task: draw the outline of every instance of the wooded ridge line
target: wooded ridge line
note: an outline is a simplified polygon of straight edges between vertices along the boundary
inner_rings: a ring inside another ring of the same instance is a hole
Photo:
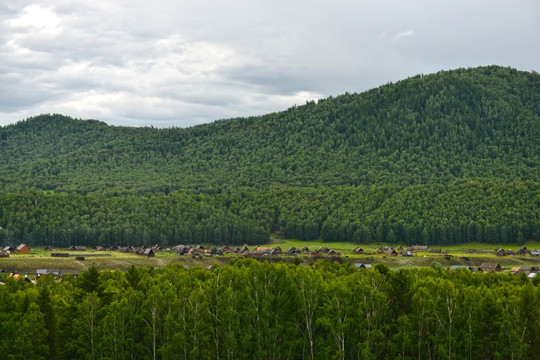
[[[95,120],[77,120],[59,115],[41,115],[0,129],[0,245],[21,242],[62,246],[67,244],[104,245],[176,244],[180,243],[257,244],[267,241],[270,233],[281,232],[284,236],[306,240],[440,244],[474,241],[500,243],[540,240],[540,75],[508,68],[489,66],[421,75],[358,94],[344,94],[264,116],[225,120],[185,129],[130,128],[110,126]]]

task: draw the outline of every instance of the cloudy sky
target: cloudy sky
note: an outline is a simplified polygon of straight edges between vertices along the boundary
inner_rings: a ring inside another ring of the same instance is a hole
[[[338,0],[330,1],[308,0],[151,0],[1,0],[0,8],[0,126],[42,113],[59,113],[85,119],[97,119],[115,125],[167,127],[184,127],[225,118],[263,114],[284,110],[293,105],[346,92],[360,92],[421,73],[427,74],[445,69],[494,64],[530,71],[540,71],[540,0]]]

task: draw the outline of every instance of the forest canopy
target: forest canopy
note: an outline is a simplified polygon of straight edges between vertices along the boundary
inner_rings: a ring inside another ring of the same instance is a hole
[[[278,231],[288,237],[334,241],[396,241],[410,243],[441,244],[473,241],[506,243],[540,239],[540,75],[496,66],[488,66],[420,75],[359,94],[346,94],[292,107],[285,111],[257,117],[230,119],[184,129],[176,128],[164,129],[115,127],[96,120],[78,120],[60,115],[40,115],[0,129],[0,243],[24,242],[50,244],[84,243],[89,245],[197,242],[230,243],[260,243],[268,239],[270,233]]]
[[[359,270],[349,263],[343,265],[322,261],[308,267],[286,263],[259,263],[253,260],[235,260],[231,264],[206,270],[201,267],[184,268],[180,263],[160,269],[131,267],[126,271],[99,271],[93,266],[75,278],[67,276],[59,283],[50,276],[38,280],[37,286],[30,286],[22,279],[6,278],[6,286],[0,286],[0,349],[6,358],[52,359],[368,359],[536,359],[540,349],[540,291],[538,281],[503,273],[477,274],[465,269],[440,271],[430,268],[391,270],[380,264],[369,270]]]

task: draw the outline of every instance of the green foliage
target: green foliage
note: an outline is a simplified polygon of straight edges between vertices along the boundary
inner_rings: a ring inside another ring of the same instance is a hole
[[[75,120],[58,115],[43,115],[0,128],[0,191],[12,191],[27,188],[58,191],[92,192],[105,190],[140,193],[184,189],[213,193],[243,187],[265,188],[277,184],[292,186],[316,186],[389,184],[410,185],[447,182],[458,179],[523,180],[539,181],[540,141],[539,110],[540,96],[540,75],[491,66],[442,72],[427,76],[419,76],[358,94],[347,94],[260,117],[233,119],[185,129],[124,128],[108,126],[101,122]]]
[[[76,120],[60,115],[41,115],[0,129],[0,244],[24,243],[55,245],[123,245],[193,243],[263,244],[274,231],[299,240],[351,241],[363,243],[386,241],[414,244],[451,244],[474,241],[506,243],[540,239],[539,210],[540,159],[540,75],[507,68],[490,66],[441,72],[426,76],[417,76],[359,94],[344,94],[264,116],[226,120],[185,129],[165,129],[114,127],[95,120]]]
[[[186,269],[179,264],[155,270],[145,268],[131,269],[129,274],[116,271],[97,274],[108,285],[104,293],[89,292],[80,297],[79,289],[70,282],[41,282],[36,286],[29,284],[19,288],[0,286],[0,347],[6,359],[185,359],[262,359],[275,358],[298,359],[357,359],[531,359],[536,358],[540,336],[540,289],[528,280],[508,274],[471,273],[467,270],[402,269],[395,273],[383,268],[359,270],[350,265],[319,261],[311,267],[282,263],[261,263],[251,260],[237,260],[228,265],[208,270],[197,267]],[[126,284],[136,279],[139,290]],[[87,279],[95,275],[82,273]]]
[[[288,238],[364,243],[373,242],[394,242],[409,244],[454,244],[471,242],[514,243],[521,239],[540,240],[540,223],[539,212],[540,184],[531,182],[519,182],[507,183],[468,181],[443,185],[420,185],[402,188],[389,185],[321,188],[277,188],[265,190],[254,189],[210,195],[176,192],[168,194],[126,195],[88,194],[47,194],[36,192],[28,192],[21,194],[0,194],[0,244],[12,244],[21,242],[56,246],[83,245],[123,246],[134,245],[193,243],[234,244],[260,244],[267,241],[270,233],[278,231]]]

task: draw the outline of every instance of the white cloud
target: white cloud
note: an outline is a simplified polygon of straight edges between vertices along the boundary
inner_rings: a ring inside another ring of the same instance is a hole
[[[539,69],[540,47],[534,36],[540,32],[540,4],[535,0],[525,0],[513,5],[501,0],[481,0],[473,3],[463,0],[434,2],[426,0],[407,2],[392,0],[378,2],[339,0],[333,3],[307,0],[266,2],[241,0],[199,2],[192,0],[175,1],[171,0],[51,0],[46,3],[30,0],[8,0],[0,6],[0,110],[0,124],[7,124],[35,114],[57,112],[84,118],[95,118],[119,125],[186,126],[230,117],[256,115],[282,110],[305,101],[348,92],[358,92],[412,75],[465,66],[498,64],[526,70]]]
[[[394,38],[394,41],[398,41],[403,38],[411,37],[415,35],[414,31],[410,30],[406,30],[408,31],[399,32]]]
[[[62,29],[61,24],[61,20],[57,15],[57,14],[49,9],[36,4],[25,7],[18,17],[7,21],[7,25],[15,30],[30,31],[36,31],[54,35],[60,33]]]

